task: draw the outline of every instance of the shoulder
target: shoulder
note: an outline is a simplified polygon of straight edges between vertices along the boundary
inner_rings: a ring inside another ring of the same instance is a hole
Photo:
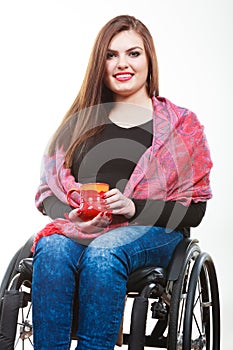
[[[191,110],[185,107],[182,107],[176,104],[167,98],[160,96],[156,96],[158,97],[153,97],[154,106],[157,107],[163,107],[167,109],[171,109],[180,116],[186,115],[192,113],[190,114],[194,114]]]
[[[193,111],[188,108],[181,106],[178,105],[174,103],[165,97],[157,96],[158,97],[153,97],[153,101],[155,110],[155,112],[159,110],[159,111],[165,115],[169,115],[169,119],[175,124],[179,123],[183,124],[183,123],[195,126],[199,125],[200,127],[200,123],[197,117],[197,116]]]

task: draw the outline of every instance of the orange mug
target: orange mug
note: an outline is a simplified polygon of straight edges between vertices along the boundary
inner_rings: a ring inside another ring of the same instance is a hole
[[[107,211],[105,206],[103,194],[109,190],[109,184],[105,183],[87,183],[80,186],[80,188],[72,188],[68,191],[67,196],[67,201],[72,207],[79,208],[80,212],[79,216],[83,221],[87,221],[91,220],[101,212]],[[76,204],[71,197],[74,192],[78,193],[80,196],[80,205]]]

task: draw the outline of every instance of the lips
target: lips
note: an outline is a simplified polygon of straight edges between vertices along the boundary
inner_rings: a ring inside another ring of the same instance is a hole
[[[118,73],[114,75],[115,79],[119,81],[126,81],[130,80],[133,76],[133,74],[128,72],[121,72],[123,73]]]

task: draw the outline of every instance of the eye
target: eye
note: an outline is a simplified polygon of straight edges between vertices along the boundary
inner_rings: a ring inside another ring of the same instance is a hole
[[[138,51],[132,51],[128,54],[133,57],[138,57],[140,54],[140,52]]]
[[[114,58],[115,56],[116,58],[116,54],[115,54],[111,52],[107,52],[107,56],[106,54],[107,60]]]

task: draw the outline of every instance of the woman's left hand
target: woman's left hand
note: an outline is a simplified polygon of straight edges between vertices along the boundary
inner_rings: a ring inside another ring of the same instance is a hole
[[[87,221],[83,221],[79,216],[80,214],[80,210],[78,209],[74,209],[69,213],[69,217],[70,221],[74,223],[82,233],[87,234],[95,234],[103,231],[106,227],[110,225],[111,221],[111,215],[107,212],[102,212],[100,213],[92,219]]]
[[[132,200],[125,196],[116,188],[115,188],[105,193],[104,199],[105,197],[105,202],[107,209],[111,211],[113,215],[123,215],[128,219],[134,216],[135,212],[135,206]]]

